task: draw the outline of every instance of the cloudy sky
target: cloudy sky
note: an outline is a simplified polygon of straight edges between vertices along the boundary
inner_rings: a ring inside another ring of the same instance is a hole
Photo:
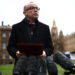
[[[56,22],[56,25],[58,28],[59,33],[61,29],[62,30],[64,35],[70,34],[75,32],[75,0],[0,0],[0,22],[4,21],[4,25],[6,25],[10,24],[11,26],[16,23],[21,21],[24,17],[23,12],[22,14],[23,10],[23,6],[27,3],[31,1],[35,2],[40,8],[39,15],[39,20],[44,23],[50,26],[51,29],[53,20],[57,21]],[[1,26],[1,22],[0,24]]]

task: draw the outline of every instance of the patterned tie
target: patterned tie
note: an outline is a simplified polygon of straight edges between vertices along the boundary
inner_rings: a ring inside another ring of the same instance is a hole
[[[30,27],[32,32],[33,32],[33,29],[34,23],[30,23]]]

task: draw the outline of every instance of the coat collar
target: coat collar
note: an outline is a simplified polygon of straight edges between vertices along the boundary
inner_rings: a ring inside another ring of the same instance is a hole
[[[25,18],[21,21],[24,22],[27,24],[31,23],[29,22],[31,21],[27,20],[27,18]],[[35,20],[35,23],[34,21],[35,25],[38,23],[38,20],[39,19]]]

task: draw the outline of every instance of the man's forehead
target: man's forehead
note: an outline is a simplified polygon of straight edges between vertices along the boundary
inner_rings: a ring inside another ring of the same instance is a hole
[[[35,3],[28,3],[26,6],[26,7],[37,6]]]

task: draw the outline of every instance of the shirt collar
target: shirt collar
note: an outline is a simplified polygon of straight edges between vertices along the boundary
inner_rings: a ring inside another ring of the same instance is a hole
[[[28,23],[31,24],[35,25],[35,22],[31,22],[33,23]]]

